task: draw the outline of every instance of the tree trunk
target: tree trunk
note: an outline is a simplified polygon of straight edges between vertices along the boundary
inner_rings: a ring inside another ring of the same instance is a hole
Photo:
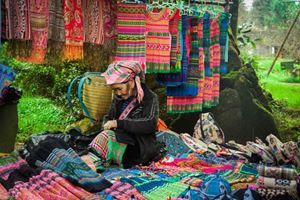
[[[237,33],[238,20],[239,0],[233,0],[233,4],[230,5],[230,10],[228,11],[232,14],[230,22],[230,27],[231,27],[234,38],[236,39]]]

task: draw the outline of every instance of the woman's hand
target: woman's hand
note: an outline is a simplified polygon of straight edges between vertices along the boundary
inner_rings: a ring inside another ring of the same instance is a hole
[[[117,121],[115,120],[110,120],[106,122],[103,126],[104,130],[109,130],[115,128],[117,128]]]

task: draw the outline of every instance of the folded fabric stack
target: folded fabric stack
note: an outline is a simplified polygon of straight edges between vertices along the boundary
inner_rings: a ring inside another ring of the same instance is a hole
[[[263,196],[270,198],[274,196],[291,194],[296,196],[297,188],[297,172],[295,169],[291,168],[275,167],[269,166],[259,165],[257,169],[258,169],[259,176],[257,180],[257,184],[259,193]]]

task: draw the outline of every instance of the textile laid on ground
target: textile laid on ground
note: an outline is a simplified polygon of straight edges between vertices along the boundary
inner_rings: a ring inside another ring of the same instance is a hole
[[[49,13],[49,1],[47,0],[42,0],[38,1],[34,0],[30,0],[30,17],[31,35],[32,41],[31,52],[29,58],[25,59],[29,62],[36,63],[43,63],[46,53],[47,49],[48,35]]]
[[[145,24],[146,5],[144,4],[138,5],[140,4],[118,4],[117,21],[117,30],[118,34],[117,43],[117,47],[115,59],[116,61],[131,60],[142,62],[144,63],[145,61],[146,44],[145,43],[145,33],[146,29]]]
[[[83,57],[83,29],[82,4],[82,0],[78,0],[74,1],[64,0],[64,19],[65,35],[66,43],[64,49],[64,58],[72,60],[77,59],[82,59]]]
[[[50,138],[46,140],[41,142],[40,142],[38,146],[35,148],[27,159],[28,163],[31,165],[53,170],[71,182],[78,185],[82,187],[88,191],[96,192],[108,187],[111,185],[106,179],[102,178],[100,174],[95,173],[92,169],[87,166],[76,153],[75,151],[62,141],[54,138]]]
[[[105,37],[104,36],[104,21],[103,21],[105,1],[103,0],[86,0],[88,1],[83,1],[84,4],[83,9],[84,16],[83,16],[85,39],[84,41],[89,43],[96,44],[104,44]]]
[[[48,39],[54,41],[64,42],[65,40],[64,18],[63,4],[63,0],[50,0],[49,5],[49,22]]]
[[[169,27],[170,9],[166,7],[158,12],[147,12],[146,17],[146,73],[169,73],[171,70],[170,64],[171,42],[171,35],[169,31]]]

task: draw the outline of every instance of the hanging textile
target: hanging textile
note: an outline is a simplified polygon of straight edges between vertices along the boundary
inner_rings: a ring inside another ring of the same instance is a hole
[[[10,31],[11,26],[11,22],[9,4],[9,0],[2,0],[1,3],[1,20],[2,22],[0,23],[1,25],[1,30],[0,32],[2,39],[6,39],[7,40],[11,39],[11,29]]]
[[[94,44],[103,44],[104,42],[104,23],[103,25],[104,0],[85,0],[84,3],[83,11],[84,17],[84,24],[85,42],[91,43]]]
[[[29,19],[30,19],[29,14],[29,4],[30,0],[9,0],[9,5],[11,21],[11,24],[9,24],[11,27],[11,38],[13,39],[30,40],[31,38],[30,24]]]
[[[72,1],[68,0],[64,0],[64,20],[66,43],[64,49],[64,58],[72,60],[77,59],[82,59],[83,57],[83,31],[82,10],[82,0],[74,0]]]
[[[160,12],[156,13],[152,11],[146,14],[146,73],[168,73],[171,71],[170,64],[171,42],[171,36],[169,30],[169,21],[171,10],[165,6]]]
[[[220,56],[221,54],[220,63],[220,73],[227,73],[228,71],[227,67],[228,63],[228,55],[229,37],[228,35],[229,21],[230,18],[229,13],[222,13],[220,18],[219,18],[220,34],[220,52],[221,50]]]
[[[203,107],[210,108],[212,105],[212,90],[213,84],[212,73],[212,69],[210,63],[210,43],[211,45],[210,36],[210,15],[207,11],[204,15],[203,20],[203,45],[205,57],[204,63],[205,71],[205,76],[204,103]]]
[[[199,56],[198,63],[200,75],[198,81],[198,95],[195,97],[176,97],[168,96],[167,99],[167,112],[170,113],[181,113],[198,112],[202,111],[203,103],[204,83],[204,60],[205,58],[203,46],[203,19],[201,19],[196,30],[198,31],[198,49],[199,51],[198,56]]]
[[[116,61],[132,60],[141,62],[145,63],[145,30],[146,32],[145,26],[145,22],[146,4],[118,4],[117,21],[117,30],[118,34],[117,49],[115,60]]]
[[[49,11],[49,7],[48,0],[42,0],[38,1],[34,0],[30,0],[30,17],[31,35],[32,41],[31,52],[29,57],[27,60],[28,62],[37,63],[42,63],[44,60],[46,54],[48,37],[48,33]]]
[[[116,17],[117,9],[117,4],[115,0],[104,0],[104,8],[102,8],[104,11],[103,16],[104,30],[105,44],[112,43],[113,40],[112,39],[116,37],[117,33],[116,28],[116,23],[117,15]]]
[[[212,106],[216,106],[219,102],[219,98],[220,78],[220,45],[219,40],[220,34],[219,23],[218,25],[219,16],[217,16],[217,17],[211,20],[210,33],[211,44],[210,47],[210,65],[212,69],[213,86],[212,87]]]
[[[176,73],[178,74],[172,73],[162,74],[158,73],[157,76],[156,80],[159,84],[169,86],[177,86],[182,84],[186,82],[187,80],[188,60],[187,54],[186,49],[187,51],[186,44],[186,40],[188,28],[188,21],[189,17],[185,15],[184,14],[181,18],[181,23],[180,21],[178,25],[179,27],[180,47],[181,56],[180,54],[181,63],[181,73]]]
[[[64,19],[63,0],[50,0],[49,11],[49,22],[48,39],[53,41],[57,41],[64,42],[65,40],[65,34]]]
[[[179,86],[173,87],[167,87],[167,96],[197,96],[198,94],[198,81],[200,76],[199,65],[199,54],[198,33],[198,28],[199,18],[197,17],[189,17],[188,25],[187,44],[187,52],[189,56],[189,61],[187,75],[187,82]]]

